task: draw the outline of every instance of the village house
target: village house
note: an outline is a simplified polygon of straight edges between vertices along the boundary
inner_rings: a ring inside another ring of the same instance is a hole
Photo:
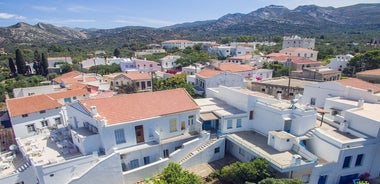
[[[291,77],[293,78],[309,80],[320,81],[330,81],[339,80],[341,76],[341,71],[335,70],[325,67],[306,67],[301,70],[303,71],[291,71]]]
[[[314,49],[315,47],[315,38],[302,38],[296,35],[292,35],[294,36],[284,36],[283,39],[282,49],[293,47],[299,48]]]
[[[206,89],[209,88],[213,87],[217,87],[221,85],[232,87],[243,87],[245,86],[244,77],[240,74],[235,73],[227,71],[224,71],[209,69],[206,68],[195,74],[195,85],[194,83],[196,93],[200,95],[204,95],[206,93]],[[189,84],[189,81],[192,81],[188,75],[187,79]]]
[[[160,63],[162,68],[162,71],[165,71],[177,68],[179,65],[175,63],[181,56],[175,55],[167,55],[169,56],[165,56],[165,57],[160,59]]]
[[[328,68],[340,71],[342,71],[346,68],[348,63],[354,56],[350,54],[345,54],[347,55],[338,55],[334,58],[330,59],[330,63],[325,66],[328,67]]]
[[[313,49],[302,48],[290,47],[280,50],[279,53],[280,53],[292,56],[304,57],[312,60],[317,61],[318,51],[312,50]]]
[[[114,73],[109,75],[105,75],[104,78],[105,82],[106,82],[110,83],[110,87],[112,90],[116,90],[120,88],[121,86],[126,85],[132,85],[136,87],[137,92],[143,92],[152,91],[152,77],[150,73],[129,72],[127,73]]]
[[[167,49],[173,48],[175,47],[179,49],[185,49],[187,47],[192,47],[197,44],[201,44],[202,45],[206,44],[210,44],[212,45],[217,43],[215,42],[203,41],[199,41],[181,40],[168,40],[161,43],[162,47],[162,48]]]

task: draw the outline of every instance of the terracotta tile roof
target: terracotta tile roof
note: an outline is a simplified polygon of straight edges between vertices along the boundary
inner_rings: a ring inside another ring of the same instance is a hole
[[[227,58],[230,60],[250,60],[252,58],[252,54],[247,54],[245,55],[238,56]]]
[[[230,63],[219,63],[221,64],[217,67],[222,71],[225,71],[238,72],[251,71],[255,69],[252,66],[244,64]]]
[[[188,42],[192,42],[189,40],[166,40],[168,41],[164,41],[164,43],[175,43]]]
[[[69,97],[84,95],[88,95],[90,93],[86,90],[88,89],[72,89],[74,90],[70,90],[59,92],[47,94],[50,97],[54,99],[61,99]]]
[[[349,86],[365,90],[372,89],[374,93],[376,93],[380,92],[380,87],[371,83],[355,78],[349,78],[345,79],[335,81],[345,86]]]
[[[123,74],[127,77],[132,80],[151,80],[152,77],[151,76],[149,73],[142,73],[134,72],[130,72],[125,74]]]
[[[374,69],[372,70],[368,70],[356,73],[358,75],[373,75],[380,76],[380,69]]]
[[[78,83],[74,83],[72,84],[68,87],[65,88],[73,90],[76,89],[86,89],[87,87],[87,85],[86,84]]]
[[[221,71],[210,69],[204,69],[199,72],[195,74],[203,78],[208,78],[219,74],[223,72]]]
[[[283,53],[271,53],[265,56],[269,57],[273,57],[284,56],[289,56]]]
[[[314,50],[305,48],[291,47],[283,49],[279,52],[315,52]]]
[[[98,119],[106,118],[107,124],[110,125],[114,124],[134,121],[149,118],[177,113],[199,109],[199,107],[184,89],[174,89],[170,90],[153,92],[140,93],[121,95],[114,96],[109,98],[105,98],[81,100],[80,103],[86,108],[88,112],[91,112],[91,106],[96,106],[97,111],[99,115]]]
[[[73,78],[82,74],[81,72],[76,71],[72,71],[67,73],[66,73],[60,76],[53,79],[53,81],[58,82],[56,83],[61,83],[64,79]]]
[[[59,107],[63,106],[62,105],[52,98],[44,94],[40,94],[42,95],[36,95],[25,97],[15,98],[6,100],[7,105],[10,117],[21,116],[19,115],[27,114],[44,110],[53,109]]]

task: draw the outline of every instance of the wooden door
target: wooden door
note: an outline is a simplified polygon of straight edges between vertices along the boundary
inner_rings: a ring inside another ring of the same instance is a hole
[[[136,139],[137,143],[144,142],[144,136],[143,125],[138,125],[140,126],[135,126],[135,131]]]

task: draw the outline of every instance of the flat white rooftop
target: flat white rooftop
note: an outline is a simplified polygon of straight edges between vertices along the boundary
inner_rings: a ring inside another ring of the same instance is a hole
[[[58,130],[55,136],[55,133],[45,132],[47,133],[41,133],[37,135],[30,137],[26,138],[18,139],[19,148],[25,156],[29,157],[32,162],[37,165],[46,165],[58,163],[78,157],[83,156],[70,141],[68,137],[64,137],[60,135]],[[57,138],[51,138],[53,137]]]
[[[203,99],[194,99],[196,103],[200,106],[200,113],[212,112],[219,116],[219,117],[224,116],[228,116],[245,113],[245,112],[234,107],[218,99],[212,98],[205,98]]]
[[[282,169],[284,169],[295,166],[293,162],[293,157],[299,154],[292,150],[284,151],[280,152],[275,149],[267,144],[267,137],[253,131],[245,131],[241,132],[238,132],[227,135],[227,137],[236,141],[236,143],[245,147],[252,151],[255,154],[268,160],[272,164]],[[301,161],[299,165],[313,164],[312,162],[301,156]]]
[[[366,103],[366,101],[363,105],[363,108],[355,108],[348,110],[348,112],[376,121],[380,123],[380,104],[370,103]],[[335,102],[341,103],[353,106],[357,106],[358,102],[359,101],[340,98],[331,98],[328,100]]]

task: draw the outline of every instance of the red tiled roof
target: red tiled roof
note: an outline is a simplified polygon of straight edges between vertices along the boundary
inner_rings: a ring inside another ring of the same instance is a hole
[[[130,72],[125,74],[123,74],[127,77],[132,80],[151,80],[151,75],[148,73],[142,73],[134,72]]]
[[[69,97],[84,95],[86,95],[90,93],[86,90],[88,89],[72,89],[74,90],[70,90],[59,92],[47,94],[49,96],[54,99],[61,99]]]
[[[380,87],[371,83],[355,78],[349,78],[345,79],[335,81],[345,86],[349,86],[365,90],[372,89],[374,93],[376,93],[380,92]]]
[[[230,60],[250,60],[252,58],[252,54],[247,54],[245,55],[238,56],[227,58]]]
[[[374,69],[372,70],[368,70],[356,73],[358,75],[375,75],[380,76],[380,69]]]
[[[255,69],[252,66],[244,64],[230,63],[219,63],[221,64],[217,67],[222,71],[225,71],[238,72],[251,71]]]
[[[60,76],[53,79],[53,81],[54,81],[58,83],[60,83],[66,79],[73,78],[82,74],[81,72],[76,71],[72,71],[67,73],[66,73]]]
[[[59,107],[63,106],[62,105],[52,98],[44,94],[40,94],[42,95],[36,95],[24,97],[10,99],[6,100],[6,102],[8,109],[10,117],[21,116],[19,115],[27,114],[44,110],[53,109]]]
[[[199,109],[199,107],[184,89],[175,89],[171,90],[152,92],[130,94],[113,96],[114,97],[106,98],[80,100],[80,103],[91,113],[91,106],[96,106],[97,111],[99,115],[98,119],[106,118],[107,124],[110,125],[114,124],[134,121],[149,118],[177,113]]]
[[[195,74],[203,78],[208,78],[219,74],[222,73],[221,71],[209,69],[204,69],[199,72]]]
[[[305,48],[294,47],[290,47],[288,48],[283,49],[279,52],[315,52],[314,50]]]

